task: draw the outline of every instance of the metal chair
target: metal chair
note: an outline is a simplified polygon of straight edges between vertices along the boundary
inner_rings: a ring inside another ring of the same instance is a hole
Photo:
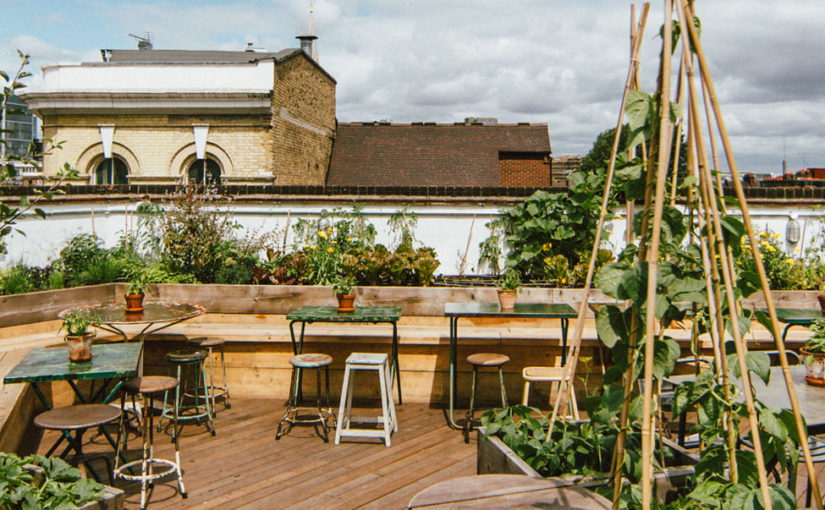
[[[103,453],[85,454],[82,449],[83,439],[83,434],[87,429],[96,427],[114,444],[119,444],[114,442],[102,426],[114,422],[122,416],[119,408],[103,404],[81,404],[51,409],[40,414],[34,418],[34,424],[39,428],[58,431],[71,438],[69,446],[60,457],[64,457],[70,450],[74,450],[75,454],[72,460],[75,465],[84,464],[97,481],[101,482],[100,478],[90,465],[90,461],[99,458],[104,459],[109,477],[113,480],[113,470],[108,455]]]
[[[276,440],[280,439],[282,435],[287,434],[294,424],[314,424],[316,428],[320,425],[323,433],[318,435],[327,443],[329,428],[326,422],[331,417],[335,427],[335,417],[329,405],[329,367],[332,362],[332,357],[325,354],[313,354],[299,354],[289,358],[292,366],[292,372],[290,388],[290,395],[284,415],[278,425]],[[301,391],[302,369],[315,369],[317,378],[316,395],[316,404],[314,408],[299,405],[300,401],[299,395]],[[321,371],[323,367],[325,374],[325,386],[321,386]],[[299,415],[301,412],[314,411],[314,415],[306,417]]]
[[[479,367],[490,367],[498,369],[502,407],[504,408],[508,407],[503,372],[503,366],[511,360],[507,355],[492,353],[477,353],[468,356],[467,362],[471,364],[473,368],[471,396],[469,405],[463,429],[465,443],[469,443],[469,435],[474,417],[474,407],[476,394],[478,374]]]
[[[169,389],[164,394],[162,413],[157,426],[160,432],[164,419],[170,419],[175,418],[176,423],[194,421],[199,423],[203,418],[206,422],[207,428],[214,437],[216,433],[204,365],[207,355],[206,351],[174,351],[166,355],[170,374],[175,367],[177,384],[174,390],[175,405],[167,406],[168,401]],[[188,399],[192,403],[185,403]]]
[[[209,366],[209,384],[208,391],[211,398],[211,406],[214,417],[216,411],[216,397],[223,397],[224,402],[226,409],[231,407],[229,390],[226,375],[225,352],[224,348],[226,341],[223,337],[210,336],[204,337],[197,337],[186,340],[188,343],[201,349],[206,349],[208,354],[207,358]],[[214,378],[214,366],[213,349],[219,349],[220,353],[220,362],[222,374],[222,386],[215,385]]]
[[[129,379],[125,382],[122,388],[121,399],[121,408],[125,405],[126,394],[139,395],[142,401],[141,425],[142,431],[142,458],[118,466],[121,452],[119,440],[116,457],[115,477],[130,481],[139,481],[141,485],[141,495],[140,506],[141,510],[145,510],[148,500],[148,489],[153,488],[155,480],[174,474],[177,478],[180,493],[183,498],[188,497],[183,483],[178,440],[178,414],[177,410],[172,414],[173,425],[171,434],[175,450],[175,461],[153,457],[153,422],[154,396],[163,391],[164,395],[169,391],[178,387],[178,382],[175,378],[166,376],[146,376]],[[119,438],[125,431],[124,415],[121,413]],[[131,468],[138,465],[142,468],[140,474],[133,474]],[[159,472],[154,471],[156,466],[169,468]]]

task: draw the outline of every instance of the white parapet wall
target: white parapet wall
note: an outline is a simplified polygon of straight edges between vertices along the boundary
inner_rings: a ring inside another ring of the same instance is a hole
[[[0,256],[0,267],[8,267],[21,262],[31,266],[44,266],[55,260],[68,240],[78,234],[93,233],[102,239],[107,247],[114,246],[125,230],[137,228],[137,202],[101,202],[49,204],[42,207],[47,215],[45,221],[31,214],[23,217],[16,226],[26,234],[12,234],[9,239],[8,253]],[[486,224],[501,211],[500,205],[413,204],[407,211],[417,216],[415,235],[419,246],[434,247],[441,265],[437,274],[489,274],[489,267],[479,266],[479,244],[490,235]],[[324,210],[331,211],[337,208],[347,212],[352,211],[352,202],[331,203],[285,202],[249,203],[235,202],[226,210],[241,227],[237,235],[272,233],[277,247],[284,245],[284,231],[289,227],[286,237],[287,248],[298,242],[292,228],[299,219],[317,218]],[[807,248],[823,248],[823,228],[825,216],[820,209],[804,206],[792,207],[760,206],[749,208],[756,230],[779,234],[787,253],[801,257]],[[399,204],[373,204],[365,204],[361,212],[378,230],[377,242],[393,248],[398,242],[388,224],[389,217],[401,209]],[[622,211],[618,211],[619,217],[609,225],[610,236],[602,246],[617,252],[624,247],[625,220]],[[801,240],[794,244],[787,242],[788,225],[792,218],[798,223]]]

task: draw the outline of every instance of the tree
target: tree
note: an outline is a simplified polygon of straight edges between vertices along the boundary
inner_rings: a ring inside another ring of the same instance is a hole
[[[56,194],[63,193],[58,188],[67,179],[77,178],[78,174],[67,162],[57,175],[57,179],[46,190],[38,189],[33,190],[33,197],[25,196],[20,197],[17,206],[12,206],[0,201],[0,254],[6,253],[7,248],[5,238],[13,232],[26,235],[14,226],[22,215],[30,210],[40,217],[45,219],[45,213],[34,205],[43,200],[50,200]],[[48,139],[44,139],[43,143],[44,149],[39,153],[34,143],[30,144],[28,153],[24,155],[12,154],[6,154],[6,141],[4,136],[0,136],[0,184],[5,183],[17,176],[16,162],[26,165],[40,166],[43,155],[60,148],[60,143],[55,143]],[[9,103],[16,91],[25,87],[22,80],[32,75],[24,70],[29,63],[29,55],[21,53],[18,49],[18,54],[21,64],[12,76],[0,69],[0,77],[3,81],[2,94],[0,98],[0,135],[11,132],[6,127],[6,116],[14,112]]]

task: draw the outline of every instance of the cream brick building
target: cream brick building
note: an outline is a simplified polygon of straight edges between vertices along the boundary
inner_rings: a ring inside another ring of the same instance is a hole
[[[47,66],[43,68],[43,89],[23,95],[31,110],[42,119],[44,136],[63,143],[62,149],[44,158],[44,173],[53,176],[66,161],[80,172],[87,184],[163,183],[219,177],[222,183],[291,184],[325,184],[335,130],[335,81],[313,58],[310,44],[303,49],[286,49],[276,53],[160,50],[102,50],[103,62]]]

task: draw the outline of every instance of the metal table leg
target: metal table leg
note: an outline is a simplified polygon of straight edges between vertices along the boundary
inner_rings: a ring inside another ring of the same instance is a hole
[[[400,369],[398,349],[398,343],[397,322],[392,322],[393,330],[392,356],[392,360],[390,368],[390,381],[392,382],[397,379],[398,393],[399,405],[403,404],[400,377]]]
[[[562,344],[562,366],[566,365],[567,358],[567,354],[568,332],[569,319],[563,317],[561,318]]]
[[[457,317],[450,317],[450,351],[449,355],[450,359],[449,374],[449,400],[448,425],[452,428],[458,430],[462,430],[462,428],[456,424],[454,416],[456,385],[456,380],[457,336]]]

